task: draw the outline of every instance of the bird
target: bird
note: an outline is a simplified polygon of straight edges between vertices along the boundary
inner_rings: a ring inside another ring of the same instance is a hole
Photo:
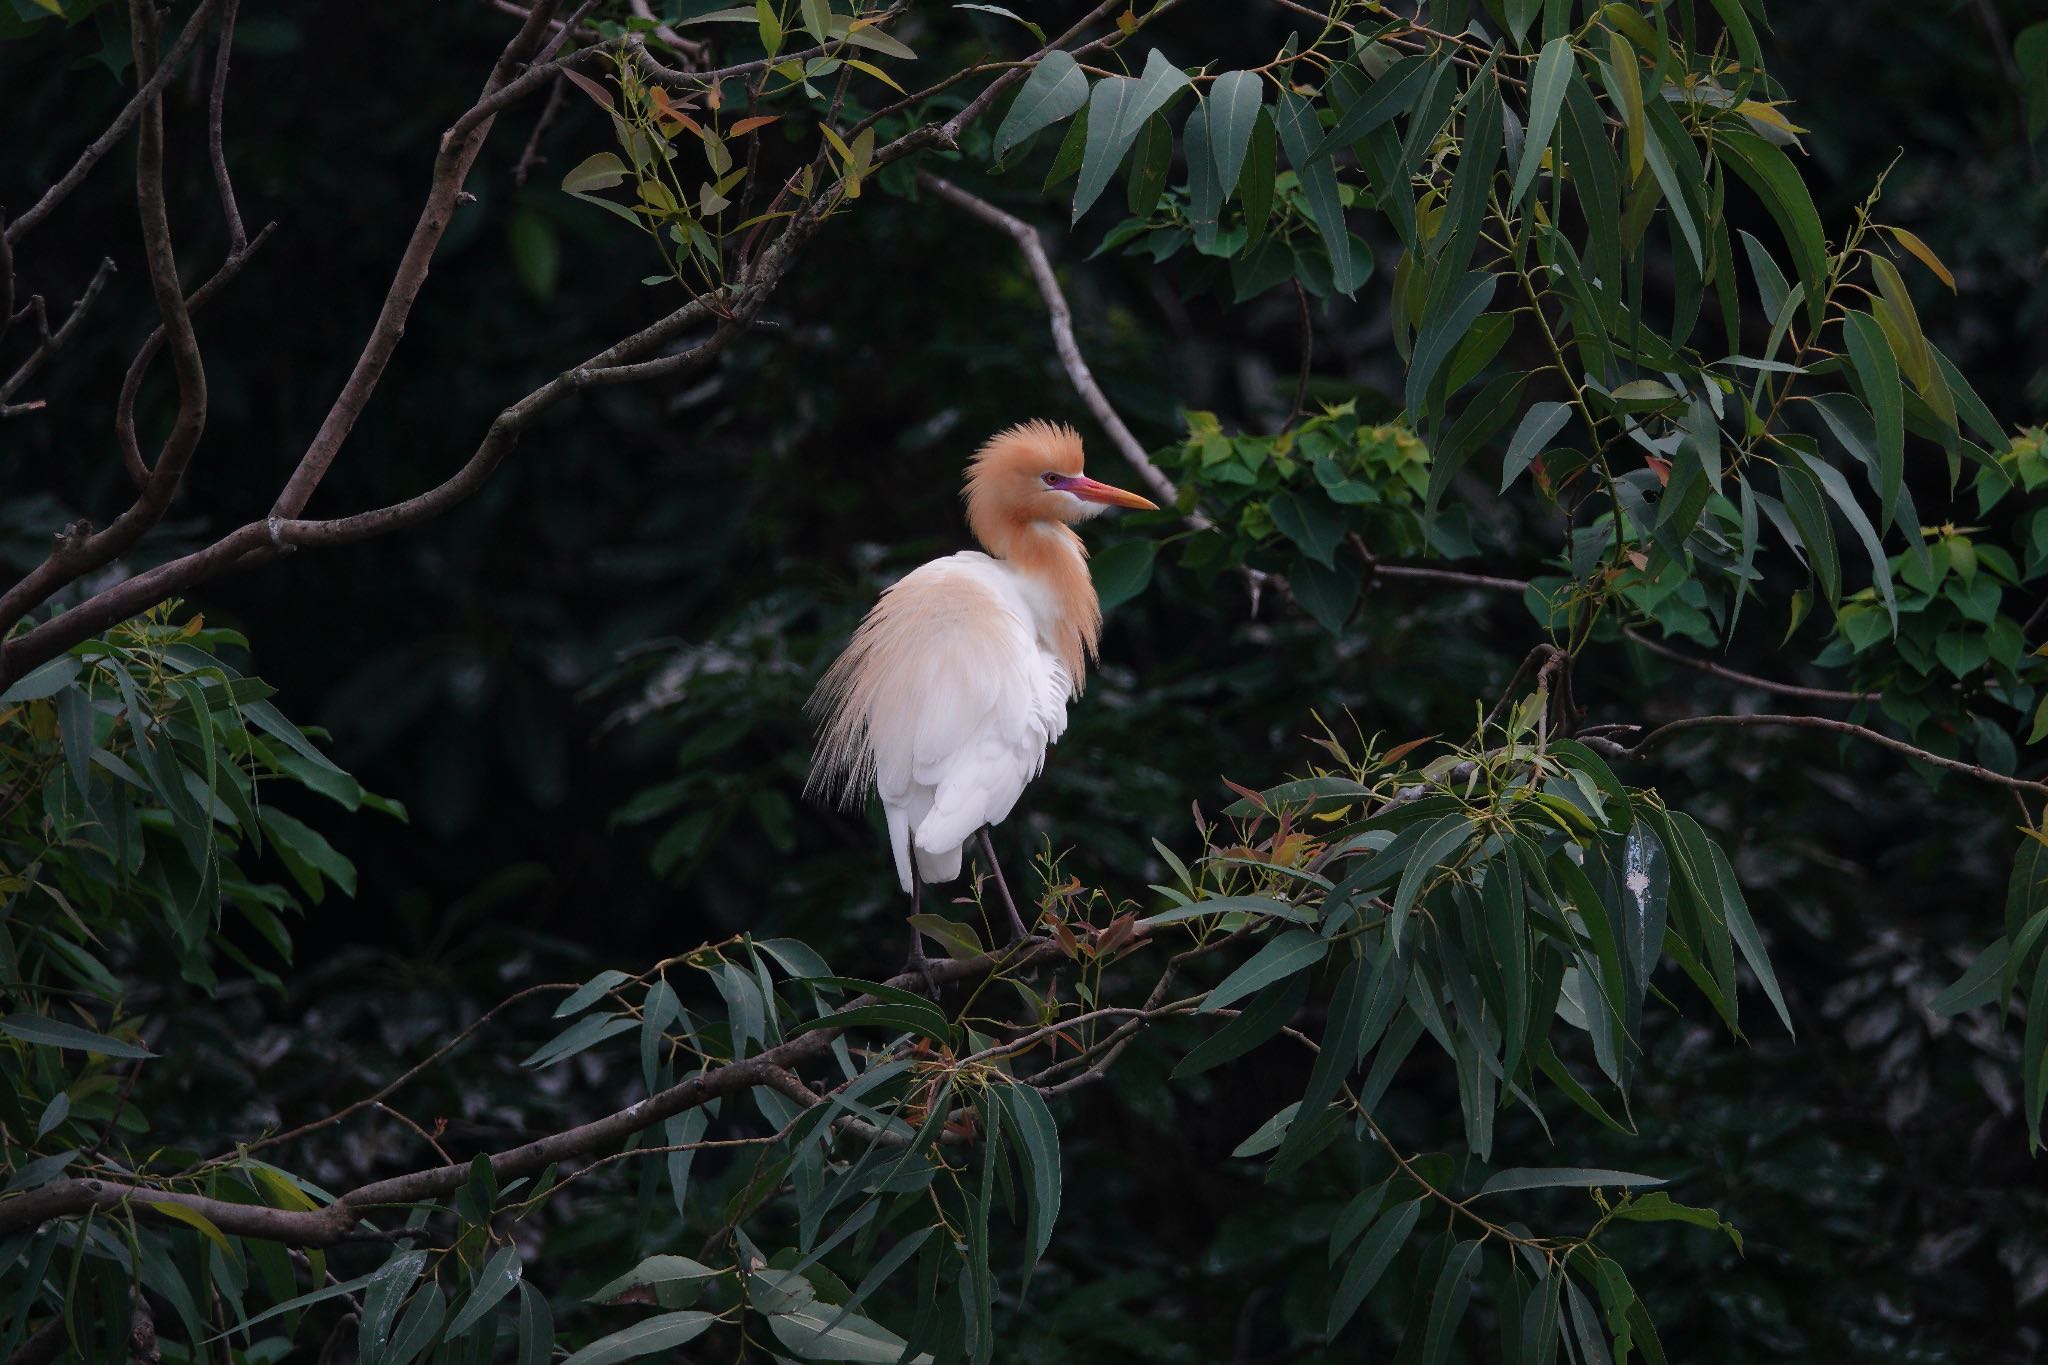
[[[1158,510],[1150,499],[1085,476],[1082,439],[1071,426],[1032,419],[990,437],[969,460],[962,489],[967,525],[982,551],[963,551],[922,564],[884,590],[818,684],[808,706],[819,732],[805,793],[857,808],[872,787],[883,807],[897,876],[916,916],[924,887],[958,880],[967,846],[978,840],[984,867],[994,877],[1015,938],[1028,934],[997,865],[989,829],[1008,817],[1067,725],[1067,704],[1079,698],[1097,648],[1103,617],[1076,525],[1112,507]],[[919,933],[913,923],[910,960],[930,978]]]

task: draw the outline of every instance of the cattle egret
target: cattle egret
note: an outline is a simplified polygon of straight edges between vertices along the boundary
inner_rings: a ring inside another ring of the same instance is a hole
[[[1157,510],[1150,500],[1084,476],[1082,441],[1069,426],[1034,420],[998,433],[979,449],[967,468],[963,491],[968,528],[987,553],[964,551],[923,564],[886,589],[823,678],[809,704],[821,734],[806,790],[835,794],[846,808],[861,803],[871,782],[883,805],[899,881],[916,911],[924,884],[947,883],[960,877],[965,847],[978,836],[985,865],[996,881],[1015,934],[1026,932],[995,861],[987,829],[1007,817],[1066,725],[1067,702],[1082,692],[1087,663],[1096,653],[1102,618],[1081,539],[1071,527],[1111,506]],[[923,951],[913,928],[911,960],[922,966]]]

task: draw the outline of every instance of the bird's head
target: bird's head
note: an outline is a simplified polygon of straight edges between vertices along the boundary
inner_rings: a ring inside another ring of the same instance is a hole
[[[990,438],[972,458],[963,490],[970,523],[986,544],[990,537],[983,532],[1002,526],[1016,527],[1038,522],[1073,524],[1113,506],[1156,511],[1156,504],[1143,497],[1084,476],[1082,442],[1072,427],[1035,419],[1005,430]]]

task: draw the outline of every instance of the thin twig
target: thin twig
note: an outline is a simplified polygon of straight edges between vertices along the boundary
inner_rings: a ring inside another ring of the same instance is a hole
[[[533,167],[546,159],[539,152],[540,142],[562,105],[568,81],[558,75],[550,89],[549,95],[513,168],[512,177],[516,185],[524,186]]]
[[[229,234],[230,254],[238,253],[247,243],[247,235],[238,207],[223,146],[224,101],[239,0],[224,0],[218,24],[217,47],[208,106],[207,124],[209,157]]]
[[[1654,654],[1698,671],[1775,694],[1818,701],[1853,703],[1877,702],[1882,693],[1841,691],[1780,682],[1744,673],[1707,660],[1694,657],[1642,634],[1633,628],[1624,628],[1622,633],[1632,642]]]
[[[2006,788],[2048,796],[2048,783],[2013,777],[1973,764],[1936,754],[1867,727],[1830,718],[1801,715],[1746,714],[1686,717],[1660,726],[1626,748],[1613,741],[1604,739],[1599,747],[1620,757],[1638,758],[1668,738],[1694,729],[1729,727],[1739,728],[1777,727],[1819,730],[1864,740],[1933,766]],[[1610,733],[1639,727],[1608,727]]]
[[[143,83],[104,132],[85,149],[67,172],[28,210],[7,224],[4,236],[12,246],[63,202],[92,168],[123,138],[150,103],[159,96],[207,26],[214,6],[220,0],[201,0],[159,66],[147,73],[137,72]]]
[[[32,297],[31,304],[38,322],[39,345],[0,387],[0,416],[16,415],[44,407],[42,400],[10,406],[9,400],[45,363],[61,351],[102,290],[108,276],[116,272],[112,258],[103,259],[62,325],[53,333],[48,330],[40,296]]]

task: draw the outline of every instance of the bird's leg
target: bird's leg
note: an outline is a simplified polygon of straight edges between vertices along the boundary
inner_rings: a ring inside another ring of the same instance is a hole
[[[913,922],[910,927],[910,948],[904,969],[917,971],[923,978],[929,994],[935,1001],[938,997],[939,989],[931,971],[931,964],[923,949],[921,932]],[[912,918],[920,913],[923,887],[920,872],[913,853],[911,860],[912,897],[911,912]]]
[[[988,826],[984,825],[979,832],[980,846],[986,869],[995,881],[1002,902],[1013,930],[1013,940],[1020,940],[1028,936],[1028,932],[1020,916],[997,861]]]

